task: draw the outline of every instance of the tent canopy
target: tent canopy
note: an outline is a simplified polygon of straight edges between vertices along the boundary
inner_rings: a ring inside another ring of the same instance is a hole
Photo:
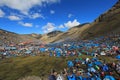
[[[109,75],[105,76],[104,80],[114,80],[116,79],[112,76]]]
[[[115,59],[119,59],[120,61],[120,55],[119,55],[115,57],[117,58]]]

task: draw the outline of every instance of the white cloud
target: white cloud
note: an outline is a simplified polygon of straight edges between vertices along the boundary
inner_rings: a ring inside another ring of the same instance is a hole
[[[48,33],[54,31],[56,29],[55,24],[51,23],[47,23],[46,25],[42,27],[42,29],[44,33]]]
[[[18,22],[19,24],[25,27],[33,27],[33,25],[34,24],[30,23]]]
[[[5,13],[0,9],[0,17],[4,17]]]
[[[38,13],[34,13],[33,15],[29,15],[29,17],[33,19],[40,18],[45,19],[45,18],[42,14]]]
[[[59,26],[57,27],[59,28],[62,29],[60,28],[65,28],[62,24]]]
[[[26,0],[0,0],[0,6],[7,6],[13,9],[19,10],[21,12],[26,15],[27,15],[29,10],[33,7],[37,5],[42,6],[46,5],[47,4],[55,3],[61,1],[59,0],[28,0],[30,1]]]
[[[69,21],[66,23],[64,23],[64,26],[70,28],[80,25],[80,24],[76,19],[73,21]]]
[[[72,14],[68,14],[68,18],[71,18],[73,15]]]
[[[8,15],[8,19],[16,21],[19,20],[21,20],[21,18],[17,16],[13,15],[9,16]]]
[[[53,14],[56,12],[53,10],[51,10],[50,13]]]

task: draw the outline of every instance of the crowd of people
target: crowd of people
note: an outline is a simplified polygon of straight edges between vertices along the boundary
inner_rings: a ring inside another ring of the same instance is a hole
[[[83,54],[92,56],[103,55],[107,55],[120,54],[120,49],[119,51],[120,43],[120,34],[108,34],[110,35],[103,36],[96,38],[95,38],[91,40],[76,40],[78,41],[74,40],[67,40],[62,42],[56,43],[47,44],[43,44],[39,41],[34,42],[32,41],[21,42],[17,44],[13,43],[15,42],[11,42],[8,44],[4,43],[0,44],[0,54],[8,57],[13,56],[29,56],[27,55],[33,56],[37,55],[37,56],[41,54],[42,53],[46,54],[46,55],[59,57],[62,56],[79,56]]]
[[[23,42],[16,44],[13,42],[12,42],[8,44],[2,43],[0,47],[0,52],[1,58],[13,57],[20,56],[39,56],[42,54],[49,56],[54,56],[59,58],[65,56],[63,57],[74,56],[79,57],[82,55],[87,55],[92,57],[92,59],[87,58],[83,59],[79,59],[71,60],[67,62],[68,68],[66,69],[64,69],[64,71],[58,75],[57,74],[57,73],[54,69],[52,72],[49,78],[49,80],[87,80],[116,80],[116,78],[114,75],[114,73],[120,76],[120,61],[119,63],[120,57],[120,34],[117,34],[114,33],[99,37],[89,40],[73,40],[69,39],[62,42],[56,43],[46,44],[42,44],[42,43],[38,41],[30,42],[32,41]],[[105,62],[98,59],[98,56],[112,56],[110,57],[116,56],[116,59],[118,59],[118,62],[106,63]],[[84,66],[84,68],[82,67],[80,66]]]
[[[92,40],[86,40],[82,41],[82,40],[78,42],[74,41],[69,41],[61,43],[51,44],[52,48],[50,47],[49,51],[48,49],[49,55],[50,56],[54,56],[58,57],[65,56],[77,56],[85,55],[92,56],[92,58],[78,59],[78,58],[74,60],[70,60],[67,62],[68,68],[63,70],[64,71],[59,74],[57,74],[57,71],[53,71],[51,75],[49,76],[49,80],[120,80],[120,47],[120,36],[119,34],[116,34],[112,35],[108,35],[103,37],[96,38]],[[119,61],[115,62],[107,63],[106,61],[102,60],[99,59],[99,56],[110,56],[111,58],[115,58]],[[57,48],[55,48],[56,46],[57,44]]]
[[[40,55],[40,48],[42,44],[40,43],[42,42],[37,41],[31,42],[33,41],[25,41],[27,42],[22,42],[15,44],[17,43],[12,42],[7,44],[5,43],[0,44],[0,56],[2,59],[11,57],[24,56],[36,56]]]
[[[102,62],[97,58],[90,58],[92,59],[87,58],[85,59],[78,59],[72,60],[67,62],[68,68],[64,69],[63,70],[60,74],[57,74],[57,71],[53,70],[52,74],[49,76],[49,80],[120,80],[120,69],[117,68],[120,68],[120,62],[114,63],[115,62],[107,63]],[[117,78],[115,77],[118,76]]]
[[[54,56],[58,57],[63,56],[79,56],[83,54],[90,55],[90,56],[105,55],[109,55],[120,54],[120,49],[119,51],[120,43],[120,35],[116,34],[117,35],[111,35],[103,37],[104,36],[96,38],[92,40],[84,40],[74,41],[76,40],[72,41],[74,40],[68,41],[69,40],[59,43],[51,44],[47,45],[46,49],[45,47],[41,48],[40,49],[41,52],[48,52],[49,54],[49,56]]]

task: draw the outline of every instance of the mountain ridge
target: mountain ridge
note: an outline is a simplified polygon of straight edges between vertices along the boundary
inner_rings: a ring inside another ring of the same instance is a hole
[[[5,40],[11,40],[17,42],[31,40],[38,40],[42,41],[46,43],[56,42],[60,41],[64,41],[68,39],[75,39],[73,40],[82,39],[89,39],[94,37],[101,36],[108,33],[115,32],[117,33],[120,32],[120,13],[119,15],[120,11],[120,0],[117,0],[119,1],[108,10],[102,14],[91,23],[85,23],[71,28],[67,31],[66,32],[58,31],[53,31],[46,34],[38,34],[34,33],[28,34],[17,34],[13,32],[11,32],[4,30],[0,29],[1,39],[1,41],[4,41],[5,35],[8,39]],[[7,37],[8,36],[10,37]]]
[[[84,39],[88,39],[90,37],[102,36],[102,35],[113,32],[117,33],[120,32],[120,26],[119,28],[120,24],[120,14],[117,13],[120,13],[120,0],[114,5],[113,6],[113,7],[104,13],[102,14],[96,19],[95,20],[92,24],[91,22],[91,26],[83,31],[81,35],[83,35],[82,39],[83,38]],[[93,34],[88,34],[91,33]]]

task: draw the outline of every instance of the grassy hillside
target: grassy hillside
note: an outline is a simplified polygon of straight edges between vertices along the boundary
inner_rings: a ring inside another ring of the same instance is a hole
[[[45,57],[41,56],[32,56],[34,57],[30,56],[32,57],[20,57],[5,59],[0,61],[0,79],[3,80],[16,80],[23,77],[28,76],[37,76],[42,77],[40,76],[46,77],[44,76],[48,77],[49,73],[50,73],[51,69],[54,69],[58,71],[59,72],[65,68],[67,67],[66,63],[68,60],[72,60],[76,58],[76,57],[60,58],[53,57],[43,56]],[[100,59],[104,60],[104,59],[108,62],[112,62],[117,60],[110,57],[100,57]],[[81,56],[83,58],[89,57],[85,55]]]
[[[47,43],[54,42],[63,41],[69,39],[74,39],[82,37],[80,36],[81,34],[85,29],[90,27],[90,24],[85,24],[83,25],[84,24],[77,26],[70,29],[66,32],[60,32],[56,34],[54,34],[54,36],[49,35],[45,34],[40,38],[40,40]]]
[[[118,33],[120,32],[120,13],[119,15],[120,11],[120,1],[118,1],[113,7],[101,15],[92,23],[90,27],[84,30],[81,35],[83,35],[83,38],[87,38],[88,40],[88,37],[93,37],[102,35],[113,32]]]
[[[118,33],[120,32],[120,13],[119,15],[120,11],[120,0],[114,5],[112,5],[114,6],[110,8],[112,9],[110,9],[104,13],[99,16],[95,21],[90,24],[86,26],[87,25],[83,25],[82,27],[75,28],[77,27],[71,29],[67,32],[67,36],[65,36],[66,37],[68,36],[69,37],[75,38],[73,37],[77,36],[77,38],[88,39],[90,38],[99,36],[113,32]],[[61,35],[63,36],[65,35]]]
[[[58,69],[59,70],[67,65],[64,65],[66,64],[61,62],[65,62],[65,59],[61,59],[53,58],[45,57],[43,58],[39,56],[35,57],[26,57],[12,58],[0,61],[0,78],[3,80],[16,80],[22,77],[34,75],[39,76],[43,75],[41,74],[47,75],[49,74],[51,69],[54,68]],[[58,67],[59,65],[59,69]]]
[[[0,44],[6,43],[7,44],[12,43],[10,42],[18,43],[22,41],[28,41],[33,40],[31,41],[37,40],[36,35],[35,37],[31,35],[22,35],[11,32],[4,30],[0,29]]]
[[[87,39],[95,37],[104,35],[105,34],[113,32],[117,33],[120,32],[120,13],[119,15],[120,11],[120,2],[119,0],[116,4],[111,7],[111,9],[110,9],[104,13],[99,16],[95,21],[89,24],[80,25],[76,27],[74,27],[70,29],[66,32],[65,33],[61,33],[56,36],[49,38],[45,36],[42,37],[41,40],[49,42],[53,42],[61,40],[71,39],[75,39],[74,40],[82,38],[83,39]]]
[[[34,41],[39,39],[39,37],[37,36],[32,36],[32,33],[31,35],[27,34],[23,35],[19,35],[19,39],[21,39],[23,41]]]
[[[86,29],[90,27],[90,24],[85,24],[83,25],[82,23],[81,25],[74,27],[70,29],[69,30],[58,37],[57,40],[62,39],[66,40],[67,39],[74,39],[81,38],[81,33]]]
[[[51,32],[47,34],[43,34],[41,38],[39,39],[43,42],[48,43],[53,42],[62,35],[63,35],[63,32],[59,31],[54,31],[52,32]],[[59,38],[59,40],[60,40],[60,39]]]
[[[20,36],[18,34],[4,30],[0,29],[0,44],[5,43],[9,43],[14,41],[14,42],[18,43],[20,41],[18,36]]]
[[[117,33],[120,32],[120,14],[117,14],[113,16],[112,19],[113,20],[109,20],[107,19],[101,22],[95,23],[94,23],[88,28],[83,31],[81,35],[83,35],[83,38],[94,37],[102,35],[113,32]]]

